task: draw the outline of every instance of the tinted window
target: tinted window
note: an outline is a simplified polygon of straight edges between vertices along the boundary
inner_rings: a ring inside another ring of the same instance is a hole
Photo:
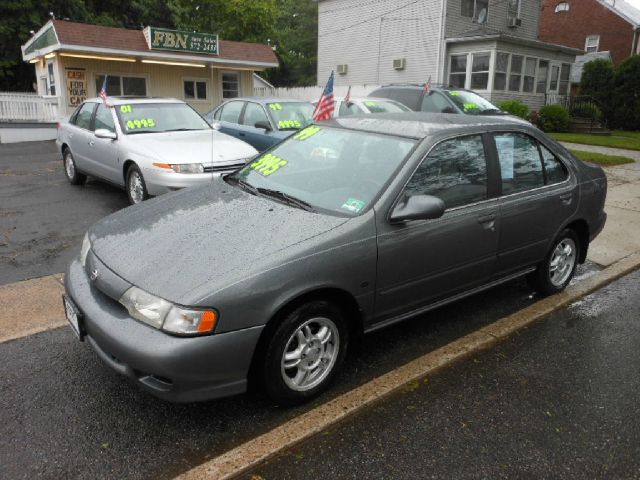
[[[429,95],[424,97],[422,102],[421,111],[427,112],[438,113],[454,113],[455,111],[451,104],[444,98],[442,94],[432,91]]]
[[[417,110],[419,106],[419,100],[423,90],[420,88],[413,89],[405,88],[389,88],[387,89],[382,89],[372,93],[370,96],[390,98],[405,105],[413,110]]]
[[[340,117],[344,116],[355,115],[364,112],[357,105],[353,103],[349,103],[341,102],[339,110],[339,115]]]
[[[240,115],[244,102],[237,102],[230,102],[223,106],[222,110],[222,114],[220,116],[220,120],[232,123],[239,123],[239,119]]]
[[[249,126],[254,127],[257,122],[265,122],[269,124],[266,114],[261,106],[257,104],[249,102],[246,107],[244,115],[243,124]]]
[[[542,154],[544,166],[546,173],[548,184],[559,183],[567,179],[568,177],[568,172],[566,168],[548,149],[541,145],[540,146]]]
[[[474,135],[466,137],[460,137],[442,142],[433,149],[417,169],[406,188],[409,195],[425,194],[440,197],[445,203],[447,209],[484,200],[487,196],[487,174],[485,154],[481,135]]]
[[[502,193],[505,195],[539,187],[544,185],[544,179],[541,161],[536,142],[526,135],[515,133],[499,134],[494,136],[499,159],[502,178]]]
[[[94,125],[94,130],[101,129],[106,129],[110,131],[115,133],[115,127],[112,115],[111,110],[103,105],[99,104],[97,109],[96,114]]]
[[[81,108],[76,117],[74,124],[79,127],[85,129],[90,130],[90,122],[93,111],[96,104],[94,103],[85,103]]]
[[[268,111],[275,124],[279,130],[297,130],[313,122],[312,116],[313,116],[314,107],[311,103],[305,102],[272,102],[265,105]]]

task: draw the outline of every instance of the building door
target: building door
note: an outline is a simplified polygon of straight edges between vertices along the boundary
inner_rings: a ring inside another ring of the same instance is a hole
[[[550,73],[547,93],[554,95],[556,95],[559,93],[560,75],[560,71],[561,65],[558,63],[552,62],[550,66]]]

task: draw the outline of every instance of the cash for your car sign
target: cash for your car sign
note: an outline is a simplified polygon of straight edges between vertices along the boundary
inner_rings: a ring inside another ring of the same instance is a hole
[[[66,84],[68,95],[68,105],[71,107],[76,107],[87,99],[86,73],[84,69],[68,68],[66,71]]]
[[[219,55],[219,46],[218,35],[184,31],[179,31],[153,27],[148,27],[143,30],[150,49],[155,50],[167,50],[184,52],[205,53],[215,55]]]

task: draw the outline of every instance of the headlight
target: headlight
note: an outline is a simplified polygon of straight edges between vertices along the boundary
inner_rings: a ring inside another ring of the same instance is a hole
[[[91,244],[89,240],[88,233],[88,231],[84,236],[80,254],[80,259],[82,267],[85,267],[88,254],[91,248]]]
[[[195,174],[200,173],[204,173],[204,168],[202,164],[196,163],[191,164],[175,164],[171,165],[172,169],[177,173]]]
[[[188,309],[176,306],[169,302],[146,292],[136,287],[132,287],[123,294],[119,301],[126,308],[132,317],[159,329],[169,332],[182,335],[191,335],[209,333],[214,330],[219,315],[213,310],[206,310]]]

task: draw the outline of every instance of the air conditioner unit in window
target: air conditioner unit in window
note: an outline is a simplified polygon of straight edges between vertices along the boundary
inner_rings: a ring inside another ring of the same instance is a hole
[[[343,75],[347,73],[348,71],[348,65],[346,64],[340,64],[338,65],[337,66],[337,73],[341,75]]]
[[[394,59],[393,62],[393,68],[397,70],[403,70],[405,67],[406,63],[406,59],[405,58],[402,58],[398,59]]]
[[[514,17],[510,17],[508,20],[508,26],[512,28],[521,26],[522,24],[522,20],[519,18]]]

